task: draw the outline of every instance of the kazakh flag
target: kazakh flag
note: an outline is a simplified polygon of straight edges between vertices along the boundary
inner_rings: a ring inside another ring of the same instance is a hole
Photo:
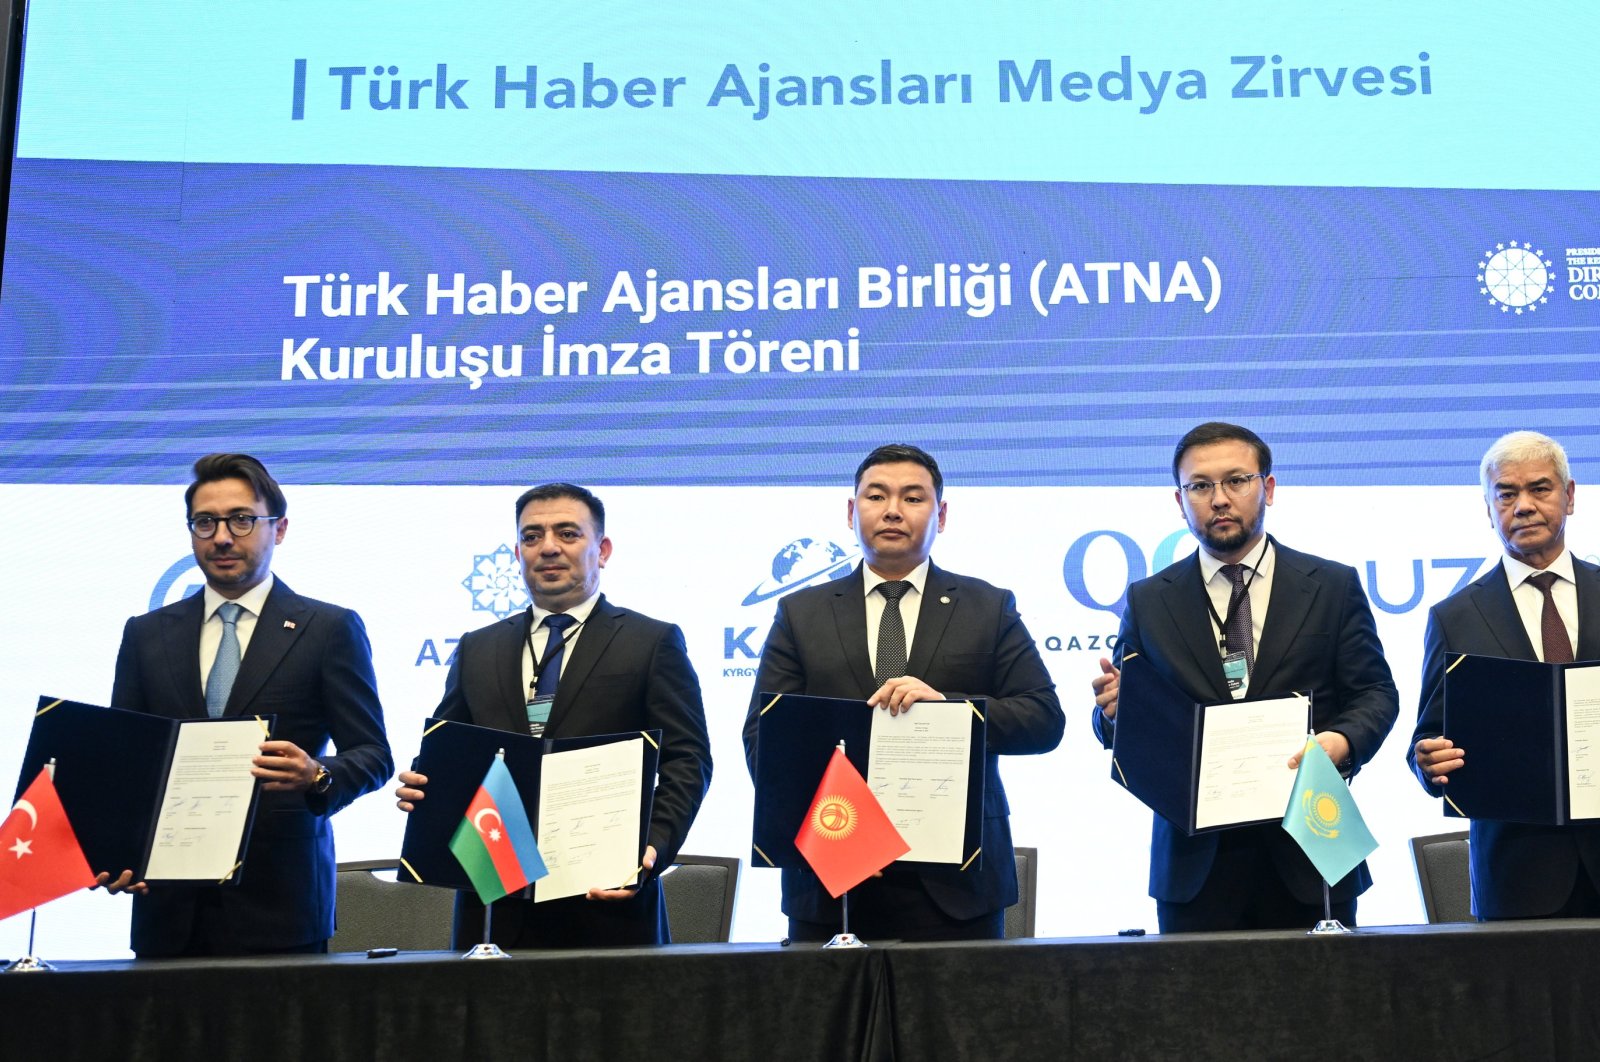
[[[1378,847],[1353,800],[1349,787],[1318,742],[1314,738],[1308,738],[1282,825],[1297,842],[1326,882],[1332,884],[1341,880]]]
[[[491,764],[481,785],[449,843],[449,848],[464,868],[482,902],[488,904],[547,875],[548,871],[537,846],[514,781],[501,756],[497,755]]]

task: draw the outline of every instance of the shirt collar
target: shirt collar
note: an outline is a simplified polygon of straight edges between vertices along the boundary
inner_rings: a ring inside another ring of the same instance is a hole
[[[208,583],[204,586],[204,614],[203,621],[209,621],[221,605],[231,600],[253,616],[259,617],[266,601],[275,583],[275,577],[269,572],[264,580],[236,599],[225,598]]]
[[[582,624],[586,622],[601,595],[599,589],[584,601],[570,609],[566,610],[566,614],[571,615],[577,624]],[[537,629],[543,622],[545,618],[552,614],[549,610],[544,610],[535,604],[532,613],[532,629]]]
[[[1271,541],[1270,536],[1263,535],[1263,539],[1242,562],[1247,572],[1253,568],[1257,577],[1270,577],[1275,549],[1268,548],[1267,544]],[[1204,584],[1209,584],[1225,564],[1202,547],[1196,550]]]
[[[922,595],[931,564],[931,558],[927,558],[902,580],[910,583],[918,595]],[[862,567],[865,594],[870,596],[878,585],[892,580],[886,579],[873,571],[870,566],[863,562]]]
[[[1507,554],[1503,554],[1502,561],[1510,587],[1514,589],[1522,584],[1531,576],[1537,574],[1541,571]],[[1551,572],[1569,583],[1575,583],[1575,572],[1571,550],[1566,548],[1559,557],[1546,568],[1541,570]]]

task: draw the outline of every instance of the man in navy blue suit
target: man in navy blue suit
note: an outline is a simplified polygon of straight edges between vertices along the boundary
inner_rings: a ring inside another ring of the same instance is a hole
[[[1197,703],[1222,703],[1234,698],[1310,692],[1316,739],[1348,778],[1376,753],[1398,716],[1398,697],[1366,597],[1353,568],[1283,547],[1264,532],[1265,512],[1275,492],[1271,450],[1255,433],[1236,425],[1210,421],[1191,430],[1177,443],[1172,464],[1177,505],[1200,545],[1196,553],[1131,586],[1119,633],[1118,660],[1139,652]],[[1275,822],[1194,835],[1156,815],[1152,829],[1150,887],[1163,933],[1262,928],[1307,928],[1323,917],[1321,878],[1299,847]],[[1114,740],[1121,671],[1104,658],[1095,681],[1094,730],[1108,749]],[[1334,918],[1353,926],[1357,898],[1372,882],[1364,863],[1330,888]],[[1299,766],[1296,752],[1287,767]]]
[[[964,867],[896,864],[851,891],[851,929],[864,937],[916,940],[993,939],[1003,936],[1004,911],[1018,896],[1008,805],[998,769],[998,755],[1044,753],[1058,746],[1065,720],[1052,682],[1009,591],[937,568],[929,559],[934,540],[946,522],[942,475],[934,458],[915,446],[889,445],[874,450],[859,466],[846,518],[861,543],[865,563],[846,578],[796,592],[781,601],[764,647],[743,735],[751,771],[759,754],[778,754],[757,749],[757,723],[765,695],[779,693],[859,699],[894,713],[912,711],[918,701],[987,697],[982,860]],[[840,907],[809,867],[782,871],[782,904],[793,940],[825,941],[840,929]],[[904,632],[889,647],[883,638],[889,608],[895,608]],[[885,652],[898,653],[897,666],[888,666]]]
[[[1554,439],[1524,430],[1503,436],[1487,450],[1479,466],[1487,513],[1505,546],[1501,564],[1431,609],[1425,635],[1422,696],[1408,760],[1429,794],[1445,796],[1452,773],[1471,770],[1469,751],[1443,737],[1445,662],[1460,653],[1556,663],[1577,660],[1600,660],[1600,566],[1575,558],[1565,543],[1566,518],[1574,512],[1575,488],[1565,451]],[[1600,916],[1600,823],[1586,822],[1563,826],[1472,820],[1469,844],[1474,912],[1481,920]]]
[[[242,454],[212,454],[197,460],[185,500],[193,554],[207,581],[203,592],[128,621],[117,660],[112,706],[177,718],[274,715],[273,739],[262,742],[252,770],[263,790],[238,885],[202,887],[133,883],[131,872],[101,874],[101,883],[135,892],[131,947],[140,957],[233,955],[325,951],[334,926],[336,864],[329,817],[354,799],[380,786],[393,771],[366,633],[359,617],[348,609],[299,596],[270,572],[273,550],[285,537],[288,523],[284,493],[259,460]]]

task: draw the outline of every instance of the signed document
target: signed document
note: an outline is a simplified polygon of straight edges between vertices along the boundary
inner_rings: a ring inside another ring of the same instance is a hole
[[[1282,818],[1293,788],[1295,775],[1285,764],[1306,742],[1310,712],[1308,699],[1299,695],[1281,698],[1213,705],[1205,707],[1195,809],[1195,829],[1200,829]]]
[[[144,876],[147,881],[225,880],[234,874],[250,821],[253,791],[257,781],[251,774],[251,763],[266,735],[262,722],[255,718],[187,722],[179,726],[158,815],[153,843]]]
[[[967,797],[973,726],[973,705],[963,702],[918,702],[910,711],[895,715],[883,710],[873,711],[867,782],[910,849],[903,860],[959,864],[966,858],[963,849],[967,820]]]
[[[1565,669],[1566,723],[1568,759],[1569,817],[1574,820],[1600,818],[1600,665],[1590,666],[1569,666]]]
[[[612,888],[637,883],[640,854],[640,820],[643,791],[644,738],[635,738],[579,749],[548,753],[543,757],[536,838],[549,874],[534,884],[536,902],[586,894],[591,887]]]

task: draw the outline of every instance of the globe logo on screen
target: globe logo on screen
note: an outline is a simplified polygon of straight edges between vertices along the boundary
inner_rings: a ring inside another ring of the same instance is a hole
[[[1552,262],[1544,258],[1542,249],[1533,249],[1531,242],[1497,243],[1493,251],[1485,251],[1478,266],[1477,280],[1480,284],[1480,294],[1486,295],[1491,305],[1499,308],[1502,313],[1513,312],[1518,315],[1535,312],[1540,305],[1545,305],[1554,289],[1550,282]]]
[[[742,602],[742,606],[751,606],[815,583],[842,578],[848,574],[855,558],[836,543],[821,539],[799,538],[782,547],[773,557],[770,577],[751,591]]]
[[[472,571],[460,584],[471,593],[473,611],[490,611],[499,619],[526,608],[530,602],[520,563],[514,550],[506,544],[502,544],[491,553],[474,556]]]

